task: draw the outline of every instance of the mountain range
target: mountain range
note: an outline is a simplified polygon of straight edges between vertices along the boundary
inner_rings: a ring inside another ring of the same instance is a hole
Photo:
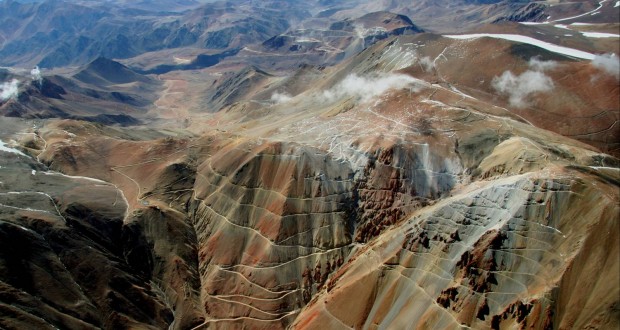
[[[612,329],[620,327],[620,227],[620,58],[620,4],[614,1],[475,1],[327,0],[131,1],[0,0],[0,183],[0,329]]]

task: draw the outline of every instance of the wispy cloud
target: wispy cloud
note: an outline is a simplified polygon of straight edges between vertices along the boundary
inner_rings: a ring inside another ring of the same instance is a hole
[[[0,85],[0,100],[4,101],[13,98],[17,98],[19,91],[18,86],[19,88],[19,81],[16,79],[14,79],[10,82],[5,82]]]

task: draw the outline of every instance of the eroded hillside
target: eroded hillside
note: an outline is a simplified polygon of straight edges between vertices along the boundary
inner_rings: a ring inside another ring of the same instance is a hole
[[[381,12],[351,20],[338,16],[366,9],[345,2],[331,13],[315,14],[317,22],[332,15],[339,25],[315,35],[318,41],[309,52],[325,47],[324,35],[339,34],[328,44],[346,54],[350,36],[364,21],[417,33],[387,33],[330,65],[293,64],[291,47],[318,29],[294,30],[273,36],[285,40],[284,62],[257,66],[280,51],[271,44],[258,44],[207,68],[175,69],[159,74],[140,73],[118,62],[100,58],[76,70],[32,81],[16,96],[0,102],[0,110],[21,111],[29,116],[1,120],[0,169],[0,328],[136,329],[513,329],[612,329],[620,326],[620,268],[618,122],[619,109],[616,44],[587,35],[609,29],[608,25],[557,26],[554,22],[526,25],[503,23],[458,36],[421,33],[407,17]],[[581,36],[548,45],[567,30]],[[490,4],[467,1],[463,8],[474,10]],[[90,118],[100,113],[121,126]],[[243,60],[252,51],[264,52],[252,62]],[[216,6],[230,16],[244,10]],[[398,10],[398,6],[377,2],[382,9]],[[117,121],[119,115],[131,116],[136,122]],[[7,70],[6,77],[20,79],[19,72]],[[56,108],[66,114],[50,120]],[[553,10],[575,11],[565,4]]]

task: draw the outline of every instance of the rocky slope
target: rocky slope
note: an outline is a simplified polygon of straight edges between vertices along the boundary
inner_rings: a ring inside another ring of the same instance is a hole
[[[609,44],[589,42],[586,35],[565,41],[571,49],[497,38],[502,29],[547,33],[548,42],[567,27],[502,24],[483,31],[497,36],[459,37],[425,33],[387,38],[333,67],[299,65],[295,72],[270,71],[226,61],[202,71],[182,70],[155,76],[142,75],[117,62],[101,58],[68,76],[47,78],[61,88],[28,89],[0,106],[27,106],[26,98],[55,103],[61,109],[92,104],[85,90],[133,92],[145,96],[146,104],[138,114],[145,124],[125,127],[68,119],[45,120],[2,119],[0,127],[0,199],[0,326],[4,329],[42,328],[93,329],[135,328],[140,329],[398,329],[402,328],[485,329],[525,328],[542,329],[612,329],[620,326],[618,220],[620,196],[620,161],[618,157],[618,77],[601,62],[614,56],[593,54],[588,47],[610,53]]]
[[[70,299],[92,302],[82,310],[52,306],[59,312],[34,311],[24,303],[4,314],[9,320],[24,312],[38,316],[50,325],[75,327],[71,317],[90,322],[86,326],[112,327],[116,324],[170,325],[176,329],[199,328],[397,328],[412,324],[420,328],[503,328],[509,326],[610,328],[618,325],[618,287],[609,285],[617,275],[618,160],[584,144],[535,127],[480,100],[470,99],[448,88],[393,71],[417,63],[395,63],[391,57],[399,42],[380,44],[325,75],[323,83],[287,101],[274,105],[260,117],[243,111],[243,101],[218,113],[212,121],[227,119],[219,129],[200,136],[153,139],[155,133],[114,129],[76,122],[59,122],[22,137],[21,143],[52,170],[104,180],[99,189],[79,188],[65,192],[47,192],[48,210],[68,233],[89,240],[74,244],[81,249],[91,246],[121,270],[101,273],[98,287]],[[375,79],[397,79],[393,88],[375,96],[340,89],[356,74],[360,80],[372,71]],[[3,210],[21,210],[5,219],[6,226],[45,237],[47,230],[23,219],[27,208],[8,199]],[[43,291],[19,281],[7,280],[11,287],[37,297]],[[71,273],[82,269],[61,255],[60,262]],[[84,203],[74,197],[87,189]],[[137,291],[128,298],[125,283]],[[121,190],[128,202],[116,202]],[[138,308],[127,304],[140,298]],[[103,301],[97,290],[108,292]],[[77,282],[86,291],[87,283]]]
[[[152,107],[156,99],[156,95],[162,88],[161,83],[153,78],[138,74],[119,63],[105,58],[100,58],[77,70],[70,78],[64,75],[41,75],[28,77],[21,74],[11,74],[10,78],[16,83],[15,95],[8,98],[0,98],[0,115],[4,117],[35,118],[50,118],[77,119],[110,124],[133,125],[140,123],[148,109]]]

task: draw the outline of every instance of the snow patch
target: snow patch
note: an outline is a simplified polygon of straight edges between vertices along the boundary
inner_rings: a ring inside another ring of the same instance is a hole
[[[7,147],[5,142],[1,141],[0,142],[0,151],[16,154],[24,156],[28,157],[27,156],[27,155],[22,152],[18,150],[13,148]]]
[[[593,10],[590,11],[582,14],[570,17],[559,19],[558,19],[553,22],[558,22],[563,21],[570,20],[581,17],[589,15],[593,15],[598,14],[598,10],[600,10],[601,9],[603,5],[607,0],[602,0],[601,2],[600,0],[598,7]]]
[[[444,37],[455,39],[473,39],[485,37],[495,38],[524,43],[536,46],[552,52],[577,58],[590,60],[594,59],[595,55],[584,51],[557,45],[526,36],[510,34],[497,34],[482,33],[478,34],[454,35],[444,35]]]
[[[98,183],[109,185],[110,183],[107,182],[102,180],[89,177],[81,176],[75,176],[67,175],[62,173],[56,172],[46,171],[48,172],[40,172],[45,175],[54,176],[60,176],[72,179],[80,179],[84,180],[91,181]]]
[[[455,87],[451,85],[450,84],[450,89],[454,92],[466,98],[473,99],[477,99],[459,90]]]
[[[581,32],[584,36],[592,38],[620,38],[620,34],[605,33],[595,32]]]

